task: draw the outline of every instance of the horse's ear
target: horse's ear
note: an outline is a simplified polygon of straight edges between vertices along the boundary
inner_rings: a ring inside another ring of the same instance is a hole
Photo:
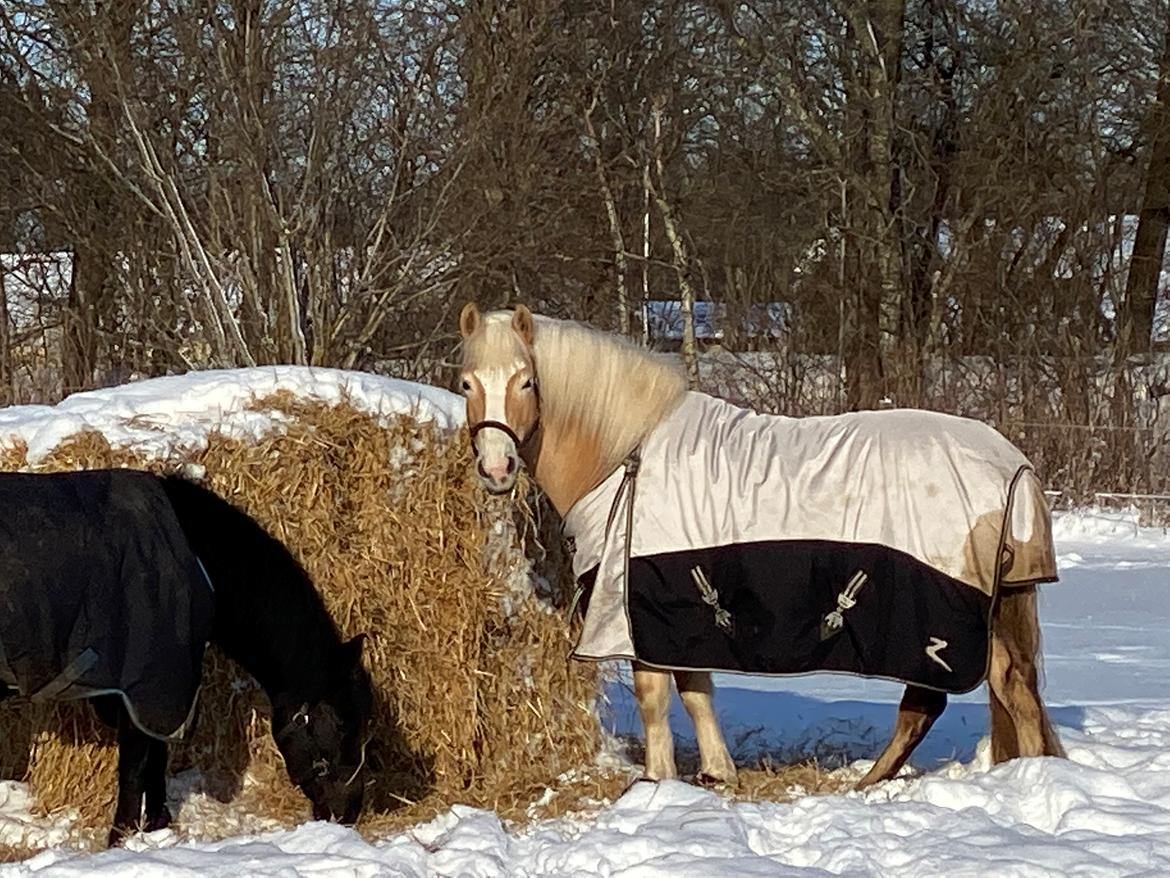
[[[355,665],[360,662],[363,645],[367,637],[367,633],[360,633],[342,644],[342,653],[349,665]]]
[[[467,338],[474,333],[480,324],[480,313],[477,305],[473,302],[468,302],[461,310],[459,321],[460,331],[463,338]]]
[[[531,346],[533,341],[534,333],[534,323],[533,316],[529,309],[523,305],[518,305],[514,311],[512,321],[512,327],[527,345]]]

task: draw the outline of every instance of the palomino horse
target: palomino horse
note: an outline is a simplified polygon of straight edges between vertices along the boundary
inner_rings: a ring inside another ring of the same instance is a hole
[[[289,551],[253,519],[211,491],[182,479],[126,469],[46,474],[0,473],[0,589],[6,597],[0,609],[0,699],[19,693],[35,700],[92,698],[99,717],[118,731],[118,794],[110,845],[116,844],[140,826],[149,831],[167,827],[172,819],[166,804],[167,743],[192,726],[206,642],[214,642],[257,680],[271,702],[273,734],[290,776],[312,803],[315,818],[355,822],[364,801],[367,729],[373,706],[371,681],[361,662],[362,636],[344,642],[309,577]]]
[[[678,365],[618,338],[572,322],[533,316],[526,308],[483,314],[469,303],[459,316],[463,345],[462,384],[479,480],[492,494],[511,492],[522,460],[576,538],[579,557],[584,536],[590,557],[575,569],[608,578],[608,596],[598,580],[586,618],[586,633],[602,644],[590,653],[578,643],[578,658],[630,658],[646,740],[645,777],[654,780],[677,776],[667,710],[671,675],[695,727],[701,760],[700,782],[734,784],[737,772],[713,712],[711,669],[791,674],[827,668],[906,682],[892,739],[858,786],[893,778],[945,707],[947,696],[989,681],[992,757],[997,762],[1020,756],[1063,755],[1038,689],[1039,632],[1035,584],[1056,578],[1047,507],[1028,461],[993,429],[977,422],[928,412],[872,412],[829,418],[773,419],[688,391]],[[691,486],[690,457],[712,459],[709,495],[693,515],[675,508]],[[735,550],[765,551],[760,557],[728,559],[709,536],[714,518],[735,533]],[[906,525],[904,516],[881,513],[907,493],[921,494],[924,515]],[[690,629],[681,633],[669,624],[667,609],[684,605]],[[589,635],[593,606],[605,600],[610,619]],[[642,604],[651,608],[641,616],[657,633],[640,641],[634,618]],[[782,534],[750,542],[776,516],[785,517]],[[668,424],[700,427],[678,439],[661,437]],[[644,477],[663,491],[657,503],[643,501]],[[763,572],[761,590],[740,590],[738,580]],[[851,539],[824,540],[843,521]],[[925,469],[906,479],[907,460]],[[1027,540],[1010,532],[1021,519]],[[951,473],[976,473],[973,485]],[[762,472],[773,478],[766,492]]]

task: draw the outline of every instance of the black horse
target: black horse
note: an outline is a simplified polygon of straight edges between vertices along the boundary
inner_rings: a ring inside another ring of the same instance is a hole
[[[274,737],[291,778],[312,802],[314,818],[355,822],[363,804],[366,734],[373,705],[371,681],[360,660],[362,636],[344,642],[307,574],[283,545],[246,514],[208,490],[183,479],[125,469],[53,474],[0,474],[0,697],[18,692],[35,700],[92,697],[99,716],[119,732],[118,797],[110,844],[141,828],[148,831],[168,826],[172,818],[166,806],[167,741],[183,735],[193,718],[205,645],[211,640],[255,678],[270,699]]]

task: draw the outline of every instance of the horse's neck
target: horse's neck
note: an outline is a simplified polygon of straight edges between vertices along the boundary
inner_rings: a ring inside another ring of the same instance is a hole
[[[576,431],[553,424],[541,426],[538,446],[533,459],[525,460],[538,485],[563,518],[576,502],[609,474],[596,439]]]
[[[215,643],[231,658],[252,675],[269,696],[320,697],[327,684],[325,674],[329,658],[340,642],[323,608],[317,606],[316,596],[299,593],[312,587],[298,579],[286,582],[277,576],[278,585],[264,575],[264,571],[257,571],[258,575],[250,577],[211,575],[216,585]]]
[[[305,695],[325,686],[324,677],[340,639],[319,595],[287,549],[249,516],[209,490],[182,479],[170,478],[160,480],[192,549],[202,562],[214,589],[216,610],[213,639],[219,647],[258,681],[271,697],[281,694]]]
[[[550,394],[541,407],[541,439],[525,458],[531,473],[562,516],[574,503],[606,478],[645,435],[678,403],[687,387],[683,374],[635,349],[590,332],[579,337],[563,327],[545,340],[538,330],[533,355],[546,380],[540,385]],[[595,368],[581,368],[586,358],[600,361]]]

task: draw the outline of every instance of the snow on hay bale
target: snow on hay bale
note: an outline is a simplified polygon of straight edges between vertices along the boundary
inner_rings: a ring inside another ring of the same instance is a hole
[[[367,799],[368,823],[379,828],[425,818],[454,801],[517,810],[568,769],[593,759],[601,739],[593,711],[598,685],[594,670],[566,660],[570,642],[560,593],[537,595],[525,550],[540,549],[532,515],[514,517],[509,504],[488,499],[473,482],[459,399],[444,391],[351,373],[277,367],[165,378],[71,397],[58,406],[0,409],[0,469],[46,471],[125,466],[193,474],[250,513],[291,549],[312,576],[345,636],[368,632],[365,656],[376,686],[378,705],[370,761],[373,781]],[[205,791],[221,799],[233,798],[250,813],[284,823],[309,817],[307,802],[288,782],[270,733],[266,701],[250,679],[214,650],[209,653],[198,722],[189,743],[173,748],[171,771],[199,768]],[[0,705],[0,767],[7,777],[26,777],[41,810],[78,809],[81,827],[108,826],[114,801],[116,764],[112,738],[85,704]],[[569,579],[550,570],[549,579],[566,585]]]

